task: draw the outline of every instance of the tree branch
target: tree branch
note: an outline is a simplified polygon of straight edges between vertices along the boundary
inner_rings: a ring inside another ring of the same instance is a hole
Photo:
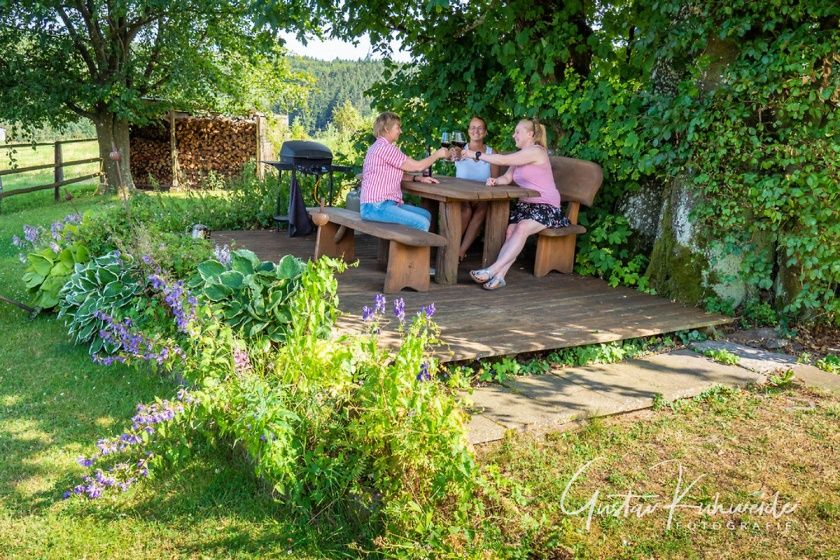
[[[81,14],[86,24],[93,48],[99,62],[99,66],[103,68],[107,67],[108,61],[104,48],[104,38],[101,33],[99,26],[92,14],[90,9],[79,0],[75,0],[74,4],[76,8]]]
[[[67,29],[76,49],[77,50],[87,66],[91,74],[92,79],[96,80],[99,73],[95,63],[80,37],[72,21],[69,17],[64,8],[60,6],[58,8],[58,12],[63,22]]]
[[[93,112],[85,110],[80,107],[72,101],[66,101],[65,104],[71,111],[83,117],[93,120],[95,116]]]
[[[148,82],[153,72],[161,51],[162,45],[162,37],[163,33],[162,26],[162,18],[158,20],[157,33],[154,44],[144,71],[143,74],[144,82]]]

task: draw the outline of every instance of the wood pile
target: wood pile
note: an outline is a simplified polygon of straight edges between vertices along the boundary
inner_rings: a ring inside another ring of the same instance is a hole
[[[245,163],[257,158],[257,117],[246,118],[214,117],[194,117],[181,114],[175,118],[175,141],[179,187],[199,187],[210,173],[227,178],[240,173]],[[150,176],[162,187],[172,187],[173,163],[172,142],[169,119],[140,128],[132,129],[131,140],[131,167],[135,182],[140,188],[153,186]]]

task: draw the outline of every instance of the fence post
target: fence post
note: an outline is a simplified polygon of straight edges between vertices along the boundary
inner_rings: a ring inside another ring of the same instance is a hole
[[[62,163],[63,165],[62,149],[61,142],[56,140],[54,149],[55,157],[54,180],[56,184],[54,191],[54,198],[57,203],[60,199],[60,188],[59,184],[64,180],[63,170]]]

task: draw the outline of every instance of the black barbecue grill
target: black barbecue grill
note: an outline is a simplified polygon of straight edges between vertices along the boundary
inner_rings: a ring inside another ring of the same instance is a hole
[[[311,141],[293,140],[284,142],[281,147],[279,155],[279,161],[270,161],[264,162],[278,169],[278,182],[282,175],[282,171],[292,171],[291,188],[288,213],[281,215],[281,198],[282,192],[278,192],[277,205],[274,220],[279,229],[281,222],[288,222],[290,235],[295,235],[296,226],[295,219],[308,219],[308,215],[298,216],[294,206],[297,202],[298,210],[303,204],[302,197],[298,188],[298,182],[297,173],[315,177],[317,182],[323,174],[328,174],[328,205],[333,206],[333,171],[352,172],[352,167],[332,164],[332,153],[328,147],[322,144]]]

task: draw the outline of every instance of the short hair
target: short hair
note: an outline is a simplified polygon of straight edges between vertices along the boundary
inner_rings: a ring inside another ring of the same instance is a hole
[[[374,123],[373,130],[374,136],[378,138],[386,131],[392,127],[394,123],[401,122],[400,116],[393,112],[387,111],[380,114],[376,119]]]
[[[488,127],[487,122],[484,118],[483,118],[477,115],[474,115],[470,118],[469,123],[473,120],[477,120],[481,121],[483,126],[486,131]]]
[[[533,117],[535,118],[524,118],[519,122],[525,123],[534,134],[534,142],[539,145],[547,149],[547,132],[545,126],[539,122],[539,118]]]

